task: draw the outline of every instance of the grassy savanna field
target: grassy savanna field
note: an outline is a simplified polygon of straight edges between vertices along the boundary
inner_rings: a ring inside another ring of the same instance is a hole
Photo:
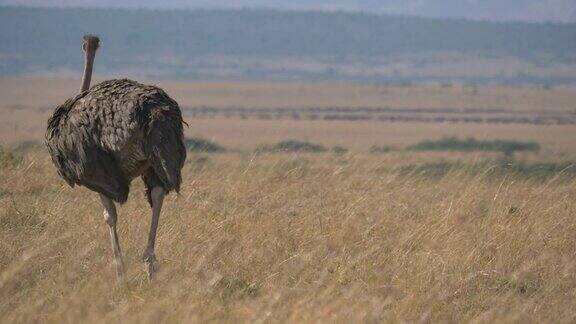
[[[475,137],[485,139],[509,139],[538,141],[547,152],[568,154],[576,151],[576,142],[573,137],[576,124],[576,91],[572,88],[513,88],[499,87],[383,86],[373,85],[254,82],[205,82],[143,81],[160,86],[179,102],[189,127],[185,135],[206,137],[229,147],[250,150],[259,145],[291,138],[319,142],[328,145],[343,145],[362,152],[374,145],[406,146],[425,139],[433,139],[445,136]],[[78,80],[53,78],[0,78],[0,144],[16,144],[23,141],[43,141],[46,121],[55,107],[78,92]],[[316,115],[321,119],[313,119],[309,110],[313,108],[327,109],[335,108],[347,108],[346,116],[356,108],[390,108],[396,111],[419,109],[417,113],[390,113],[385,116],[422,117],[479,117],[483,118],[517,116],[528,118],[558,116],[571,121],[568,125],[539,125],[531,123],[444,123],[414,121],[384,122],[374,119],[357,121],[345,119],[325,121],[326,111]],[[253,113],[243,120],[237,113],[227,117],[226,111],[240,107],[251,109]],[[216,108],[218,113],[192,117],[192,111],[203,107]],[[296,109],[298,119],[291,118],[292,112],[287,112],[283,118],[277,119],[278,109]],[[261,111],[273,112],[261,117]],[[463,110],[457,114],[451,110]]]
[[[576,318],[576,167],[576,125],[547,124],[459,123],[306,120],[211,117],[192,118],[186,114],[187,107],[377,107],[437,109],[444,108],[502,108],[521,112],[568,111],[574,108],[576,93],[569,89],[478,88],[474,94],[461,87],[390,87],[385,90],[372,86],[245,83],[159,83],[183,106],[188,123],[187,135],[206,137],[227,148],[225,153],[189,152],[181,195],[168,195],[161,218],[156,253],[162,267],[155,281],[148,282],[141,260],[151,218],[139,179],[133,183],[129,201],[119,208],[119,233],[128,272],[128,289],[117,286],[108,235],[98,196],[84,188],[71,189],[58,177],[47,153],[40,147],[5,149],[0,170],[0,322],[179,322],[202,321],[225,322],[543,322],[574,322]],[[6,147],[42,139],[45,122],[53,107],[77,91],[76,81],[52,79],[0,80],[0,142]],[[412,144],[445,136],[527,141],[540,143],[540,151],[516,153],[512,159],[497,152],[437,152],[406,150]],[[319,143],[329,149],[325,152],[253,152],[258,147],[291,138]],[[373,145],[392,146],[391,152],[368,153]],[[331,152],[333,145],[345,146],[348,152]]]

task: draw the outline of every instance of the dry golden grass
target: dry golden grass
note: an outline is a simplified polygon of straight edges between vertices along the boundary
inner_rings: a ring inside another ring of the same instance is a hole
[[[129,201],[119,208],[120,238],[128,268],[129,289],[117,287],[108,236],[98,196],[83,188],[70,189],[58,177],[44,150],[28,151],[21,163],[0,163],[0,322],[218,322],[570,322],[576,321],[576,183],[573,170],[540,181],[508,173],[493,177],[489,163],[470,170],[456,169],[442,177],[425,177],[417,172],[405,173],[402,166],[429,162],[456,161],[469,164],[500,157],[496,154],[398,151],[384,154],[366,154],[372,145],[405,146],[445,136],[534,141],[543,146],[541,152],[515,154],[522,161],[574,161],[576,157],[575,125],[399,123],[305,120],[188,119],[187,135],[207,137],[229,148],[233,153],[207,155],[191,154],[185,167],[182,194],[168,196],[161,219],[156,252],[162,269],[154,282],[147,281],[140,257],[146,243],[150,214],[140,181],[134,181]],[[385,87],[335,84],[310,84],[182,82],[159,82],[182,106],[245,107],[384,107],[456,108],[499,107],[515,111],[567,111],[575,108],[576,92],[572,89],[479,88],[477,92],[461,87]],[[0,79],[0,145],[42,140],[46,121],[53,108],[77,91],[77,80],[33,79]],[[342,145],[351,150],[347,153],[250,155],[255,147],[291,138],[308,140],[328,146]]]
[[[154,282],[147,281],[140,259],[148,232],[149,214],[140,182],[134,182],[130,199],[119,211],[119,231],[128,269],[129,289],[117,288],[106,228],[97,195],[85,189],[69,189],[57,176],[45,152],[29,152],[21,165],[0,168],[0,315],[2,322],[138,322],[142,323],[210,321],[219,322],[502,322],[567,323],[576,321],[576,182],[559,176],[543,182],[515,177],[492,178],[481,172],[468,174],[456,171],[436,180],[395,172],[402,162],[416,159],[412,153],[396,153],[388,155],[334,154],[300,155],[281,154],[252,156],[248,154],[191,155],[185,168],[182,196],[169,195],[161,219],[157,248],[162,271]]]

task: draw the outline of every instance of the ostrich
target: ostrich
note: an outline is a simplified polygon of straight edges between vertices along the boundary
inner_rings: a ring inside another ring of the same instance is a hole
[[[150,279],[159,270],[154,249],[159,217],[165,195],[174,190],[178,193],[181,183],[181,172],[186,156],[183,140],[183,121],[179,105],[160,88],[141,84],[127,79],[105,81],[89,89],[95,53],[99,46],[99,37],[86,34],[83,38],[83,49],[85,53],[85,66],[80,93],[55,109],[48,121],[45,143],[60,176],[72,187],[80,185],[98,193],[104,208],[104,217],[109,229],[118,281],[125,282],[125,274],[116,227],[117,217],[115,202],[122,204],[128,199],[130,181],[140,176],[145,184],[147,200],[153,211],[147,245],[143,257],[145,268]]]

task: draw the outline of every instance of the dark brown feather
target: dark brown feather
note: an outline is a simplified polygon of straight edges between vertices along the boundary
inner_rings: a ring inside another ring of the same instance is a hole
[[[144,85],[127,79],[105,81],[69,100],[57,108],[49,120],[46,135],[46,144],[59,174],[72,186],[82,185],[120,202],[126,201],[129,190],[129,183],[136,177],[149,174],[149,178],[158,179],[152,185],[161,185],[166,191],[179,190],[181,182],[181,170],[186,157],[183,141],[183,121],[179,105],[158,87]]]

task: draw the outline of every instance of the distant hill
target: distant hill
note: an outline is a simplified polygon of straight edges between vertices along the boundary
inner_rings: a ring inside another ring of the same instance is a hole
[[[295,10],[309,11],[311,10],[330,11],[365,12],[381,14],[393,14],[440,18],[463,18],[479,20],[489,20],[508,21],[512,20],[531,21],[553,21],[576,22],[576,0],[489,0],[474,1],[466,0],[318,0],[217,0],[124,0],[120,1],[114,0],[0,0],[0,5],[18,5],[52,7],[122,8],[129,9],[147,8],[152,9],[240,9],[244,8],[257,9]]]
[[[103,39],[102,49],[97,58],[97,71],[112,74],[119,71],[152,77],[185,79],[205,78],[298,79],[406,80],[426,80],[435,78],[417,73],[418,69],[435,71],[432,67],[447,57],[451,60],[464,57],[481,62],[491,59],[514,60],[528,62],[535,67],[533,78],[537,81],[552,77],[556,83],[576,79],[571,73],[556,75],[543,68],[552,64],[574,65],[576,49],[576,24],[481,22],[477,21],[437,19],[336,12],[304,12],[261,10],[218,10],[170,11],[107,9],[59,9],[12,7],[0,7],[0,74],[9,75],[79,71],[82,63],[80,40],[83,33],[96,33]],[[507,71],[503,60],[503,70],[497,73],[501,78],[509,80],[519,77],[529,80],[531,76],[528,70],[519,75]],[[412,61],[413,69],[393,66],[389,63],[400,58]],[[474,72],[463,76],[447,75],[445,79],[461,78],[475,79]],[[478,71],[479,80],[489,77]],[[372,71],[370,66],[381,67]],[[442,77],[440,70],[437,79]]]

